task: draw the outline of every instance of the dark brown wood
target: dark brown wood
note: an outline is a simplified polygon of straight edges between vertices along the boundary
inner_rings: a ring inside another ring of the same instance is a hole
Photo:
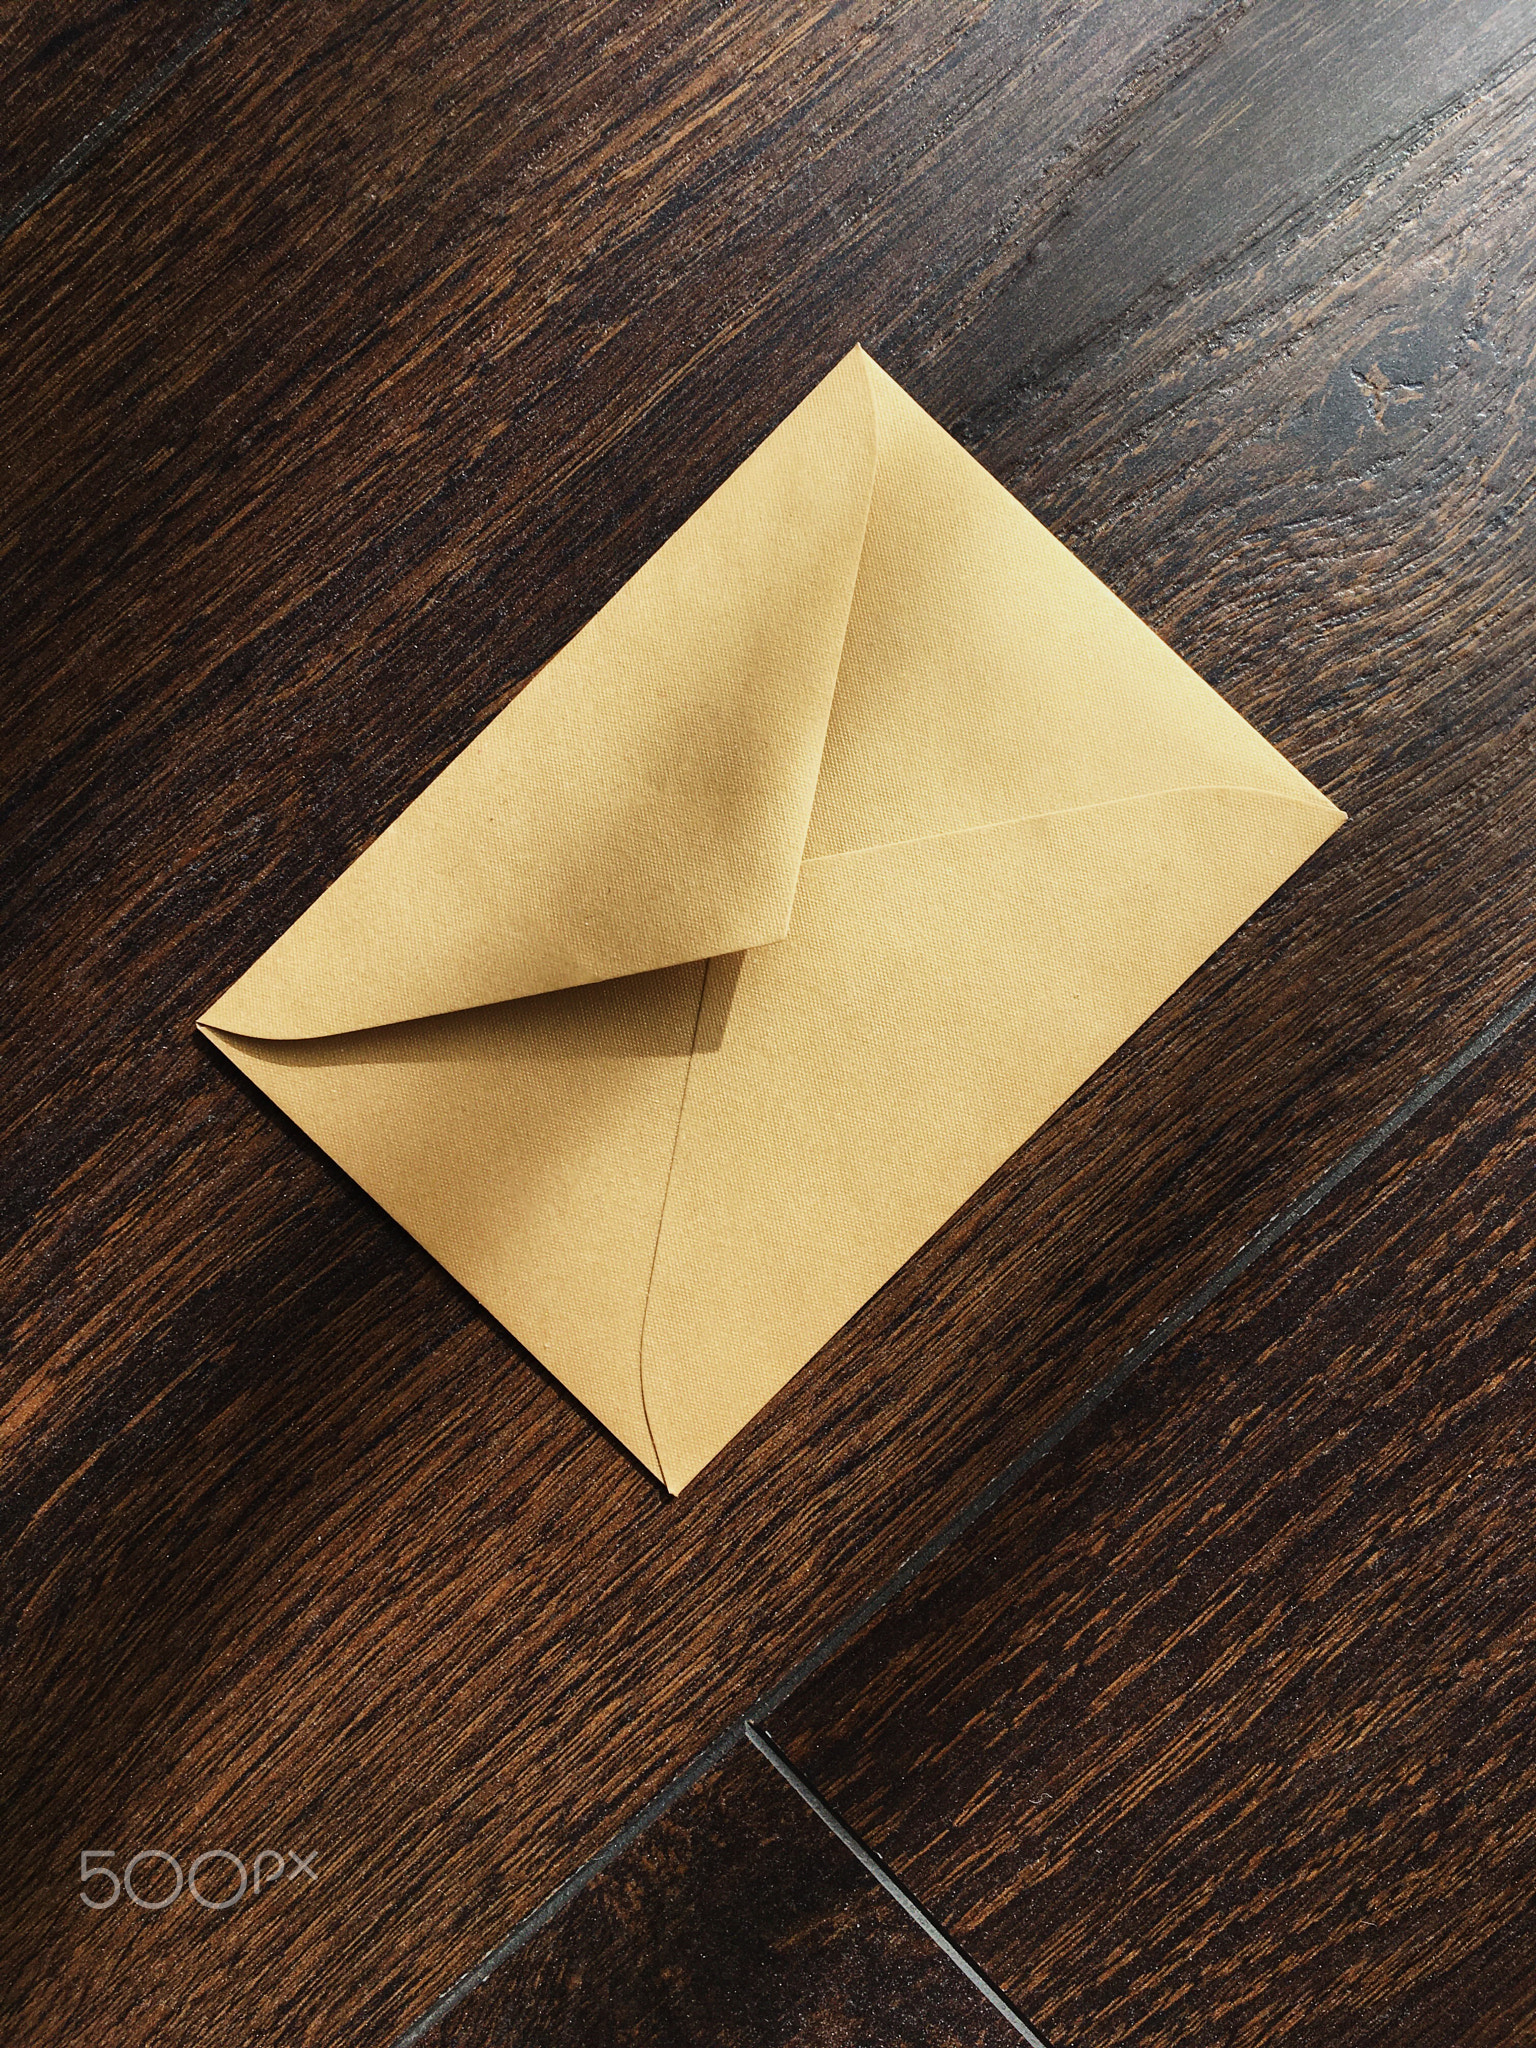
[[[1528,23],[1489,0],[1424,55],[1417,5],[1331,8],[1326,36],[1287,10],[1143,0],[1041,18],[1008,7],[797,10],[761,2],[734,10],[264,9],[6,245],[3,545],[9,1058],[7,1207],[18,1334],[5,1391],[11,1689],[7,1965],[26,2040],[377,2042],[403,2027],[1279,1207],[1463,1043],[1531,970],[1535,614],[1518,534],[1534,453],[1524,398],[1533,331]],[[669,1505],[420,1253],[194,1039],[190,1022],[857,338],[1353,813],[1353,823],[959,1216],[683,1497]],[[89,1914],[76,1901],[82,1847],[257,1848],[313,1851],[323,1874],[234,1916]],[[1293,179],[1228,191],[1231,153],[1176,147],[1203,75],[1220,113],[1268,138],[1344,64],[1353,83]],[[1120,191],[1159,221],[1155,273],[1124,253],[1120,298],[1062,223]],[[1073,265],[1092,286],[1092,331],[1069,319]]]
[[[1019,2036],[771,1769],[744,1742],[725,1764],[675,1805],[549,1925],[424,2037],[422,2048],[672,2048],[686,2042],[714,2048],[1016,2048]]]
[[[7,220],[113,112],[150,89],[179,48],[217,15],[217,0],[83,0],[83,4],[62,4],[62,0],[22,0],[8,9],[0,36],[0,224]]]
[[[1528,1736],[1536,1710],[1536,1472],[1536,1022],[1527,1022],[1453,1084],[1380,1155],[1238,1281],[786,1706],[774,1729],[794,1760],[1053,2039],[1087,2048],[1153,2040],[1170,2048],[1244,2048],[1310,2036],[1341,2046],[1449,2037],[1514,2048],[1528,2041],[1536,1989],[1536,1760]]]

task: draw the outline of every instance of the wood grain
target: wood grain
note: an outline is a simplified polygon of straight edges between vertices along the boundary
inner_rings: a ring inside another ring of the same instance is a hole
[[[422,2039],[423,2048],[665,2048],[694,2042],[716,2048],[1015,2048],[1019,2037],[772,1770],[744,1745],[636,1841],[556,1919]]]
[[[1536,1573],[1529,1538],[1536,1493],[1528,1447],[1536,1424],[1536,1025],[1526,1023],[1475,1064],[1363,1171],[1218,1300],[777,1716],[774,1732],[804,1771],[1054,2040],[1090,2048],[1154,2040],[1171,2048],[1246,2048],[1311,2034],[1337,2044],[1405,2042],[1441,2034],[1511,2047],[1528,2041],[1536,1974],[1536,1768],[1527,1735],[1536,1706]]]
[[[0,21],[0,222],[4,222],[104,120],[150,82],[184,42],[216,13],[214,0],[92,0],[65,6],[58,0],[20,0]]]
[[[758,0],[724,10],[260,8],[8,245],[3,544],[9,1065],[6,1281],[18,1329],[5,1387],[13,1846],[6,1974],[28,2042],[388,2041],[1279,1207],[1469,1037],[1531,970],[1535,615],[1517,532],[1530,489],[1533,199],[1524,155],[1536,75],[1507,7],[1475,6],[1416,64],[1418,8],[1340,7],[1321,43],[1282,9],[1173,4],[802,10]],[[192,1038],[191,1021],[857,338],[1349,811],[1354,820],[672,1506],[649,1486],[424,1256]],[[84,1846],[254,1849],[269,1841],[318,1854],[323,1878],[222,1918],[84,1913],[74,1872]],[[1207,66],[1235,122],[1275,123],[1346,60],[1352,86],[1292,187],[1226,194],[1231,155],[1174,147]],[[1130,189],[1160,223],[1156,274],[1125,257],[1118,297],[1059,222]],[[1090,333],[1066,320],[1078,263],[1100,309]]]

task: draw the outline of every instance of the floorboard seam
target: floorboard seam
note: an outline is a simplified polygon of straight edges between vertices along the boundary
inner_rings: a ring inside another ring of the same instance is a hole
[[[789,1762],[765,1731],[748,1720],[744,1727],[747,1739],[846,1849],[984,1998],[1008,2021],[1031,2048],[1048,2048],[1048,2044],[1034,2031],[997,1986],[962,1951],[888,1869]]]
[[[1311,1187],[1275,1213],[1214,1276],[1173,1308],[1094,1386],[894,1572],[787,1675],[736,1718],[633,1817],[397,2038],[392,2048],[413,2048],[454,2008],[535,1935],[654,1822],[746,1739],[760,1751],[920,1924],[934,1925],[779,1752],[760,1725],[930,1564],[1004,1498],[1020,1479],[1119,1389],[1127,1379],[1289,1233],[1441,1093],[1536,1008],[1536,980],[1529,980],[1450,1060],[1414,1088],[1385,1119],[1347,1151]],[[934,1926],[934,1937],[973,1981],[987,1983]],[[1000,2008],[1038,2048],[1048,2048],[1004,2002]],[[986,1993],[996,2004],[1003,1995],[992,1989]]]
[[[250,0],[225,0],[199,28],[183,40],[141,84],[85,134],[9,212],[0,217],[0,245],[39,211],[99,155],[169,87],[181,70],[200,54],[247,9]]]
[[[510,1931],[507,1937],[445,1991],[425,2013],[394,2041],[393,2048],[411,2048],[549,1923],[580,1892],[614,1862],[620,1854],[739,1745],[746,1731],[740,1718],[730,1724],[623,1827]]]

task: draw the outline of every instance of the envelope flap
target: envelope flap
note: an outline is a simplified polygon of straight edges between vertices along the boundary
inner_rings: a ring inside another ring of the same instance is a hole
[[[874,471],[875,437],[866,357],[853,350],[546,667],[206,1013],[203,1023],[260,1038],[304,1038],[366,1028],[671,966],[778,940],[787,932],[860,556]]]
[[[868,367],[880,455],[806,853],[806,859],[1178,789],[1241,787],[1332,808],[1306,779],[872,361]]]

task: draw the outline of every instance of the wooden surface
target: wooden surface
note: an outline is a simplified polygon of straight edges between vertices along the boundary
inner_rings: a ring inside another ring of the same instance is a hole
[[[81,0],[18,0],[0,19],[0,224],[26,207],[69,155],[88,146],[92,134],[120,108],[152,90],[183,44],[195,38],[216,11],[197,0]]]
[[[771,1768],[743,1742],[725,1764],[648,1830],[562,1914],[424,2037],[423,2048],[673,2048],[687,2042],[718,2048],[1016,2048],[1020,2038]]]
[[[777,7],[645,10],[255,6],[3,248],[6,698],[7,1292],[17,1328],[4,1383],[9,1691],[6,1979],[27,2041],[386,2043],[1276,1211],[1458,1049],[1532,971],[1536,615],[1522,537],[1531,473],[1533,27],[1524,7],[1197,5]],[[665,1502],[445,1276],[193,1037],[191,1022],[857,338],[1352,816],[1352,822],[884,1291],[676,1505]],[[252,1850],[270,1841],[318,1856],[321,1880],[215,1915],[88,1914],[76,1901],[82,1847]]]
[[[1441,2039],[1528,2043],[1536,1982],[1536,1765],[1528,1735],[1536,1709],[1536,1472],[1536,1020],[1528,1020],[1442,1094],[1392,1145],[1249,1271],[790,1702],[772,1730],[792,1759],[1052,2041],[1074,2047],[1247,2048],[1312,2035],[1339,2046]]]

